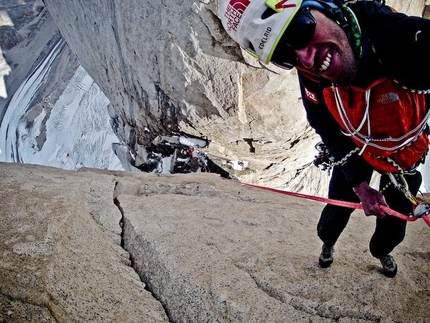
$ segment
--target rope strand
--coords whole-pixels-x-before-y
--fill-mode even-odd
[[[350,202],[338,200],[331,199],[322,197],[309,195],[301,193],[297,193],[278,189],[251,184],[240,182],[238,182],[242,185],[248,186],[265,190],[286,195],[305,199],[320,202],[329,204],[339,206],[356,209],[364,209],[361,203]],[[380,207],[383,211],[389,215],[394,216],[401,219],[406,221],[413,222],[417,220],[417,217],[409,216],[405,215],[390,208],[381,205]],[[426,214],[421,217],[430,228],[430,216]]]

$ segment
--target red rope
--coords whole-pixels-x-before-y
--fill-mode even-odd
[[[338,206],[357,209],[363,209],[362,204],[358,203],[331,199],[299,193],[291,192],[273,188],[256,185],[253,184],[241,183],[243,185],[249,186],[282,194],[301,198],[325,203]],[[406,221],[410,221],[412,222],[417,220],[418,218],[412,216],[408,216],[398,212],[388,207],[384,206],[380,206],[383,211],[388,214],[397,217]],[[423,215],[422,218],[430,228],[430,217],[427,215]]]

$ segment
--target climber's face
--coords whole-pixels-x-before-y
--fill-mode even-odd
[[[316,22],[315,29],[312,39],[306,46],[300,49],[296,49],[295,53],[297,57],[296,68],[300,71],[312,78],[320,78],[328,80],[338,84],[350,84],[355,77],[357,72],[357,67],[353,51],[350,45],[347,37],[345,33],[339,25],[319,11],[315,10],[310,11]]]

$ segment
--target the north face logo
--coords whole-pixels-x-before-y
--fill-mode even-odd
[[[380,104],[389,104],[395,102],[399,100],[399,95],[394,92],[390,92],[380,95],[377,99],[377,103]]]
[[[238,24],[239,24],[243,14],[245,10],[250,3],[250,0],[231,0],[229,4],[226,9],[225,16],[227,19],[227,25],[226,27],[227,31],[237,31]]]

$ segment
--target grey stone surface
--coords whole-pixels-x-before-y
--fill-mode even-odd
[[[232,171],[239,179],[250,182],[270,183],[274,186],[283,186],[308,167],[314,153],[313,144],[317,139],[307,125],[302,107],[295,72],[282,71],[272,66],[262,66],[249,56],[242,57],[242,53],[223,30],[218,17],[218,1],[120,1],[91,1],[90,5],[85,1],[70,1],[46,0],[46,6],[72,51],[77,54],[82,65],[108,97],[112,105],[110,113],[115,122],[120,140],[138,155],[139,160],[146,160],[145,150],[158,135],[168,135],[176,131],[207,137],[210,143],[205,152],[218,161],[221,166],[227,168],[232,160],[249,162],[246,171]],[[253,139],[255,153],[251,152],[245,138]],[[288,158],[296,153],[296,158]]]
[[[168,321],[162,306],[153,298],[130,265],[129,256],[113,238],[119,229],[120,212],[113,203],[113,175],[87,172],[76,174],[49,168],[8,164],[0,164],[1,177],[0,214],[0,322],[164,322]],[[116,228],[109,234],[102,233],[110,230],[112,221],[116,221]],[[104,218],[104,222],[105,228],[96,223]]]
[[[356,211],[336,247],[335,261],[330,269],[322,269],[316,264],[321,247],[314,228],[323,204],[250,187],[209,174],[169,175],[101,171],[87,169],[73,172],[38,166],[14,164],[0,164],[1,205],[0,224],[0,319],[6,322],[94,322],[153,322],[160,321],[185,322],[427,322],[430,315],[429,246],[430,228],[421,220],[409,224],[406,239],[393,254],[399,266],[399,273],[393,280],[383,276],[378,260],[372,258],[368,250],[368,242],[373,230],[375,218]]]

